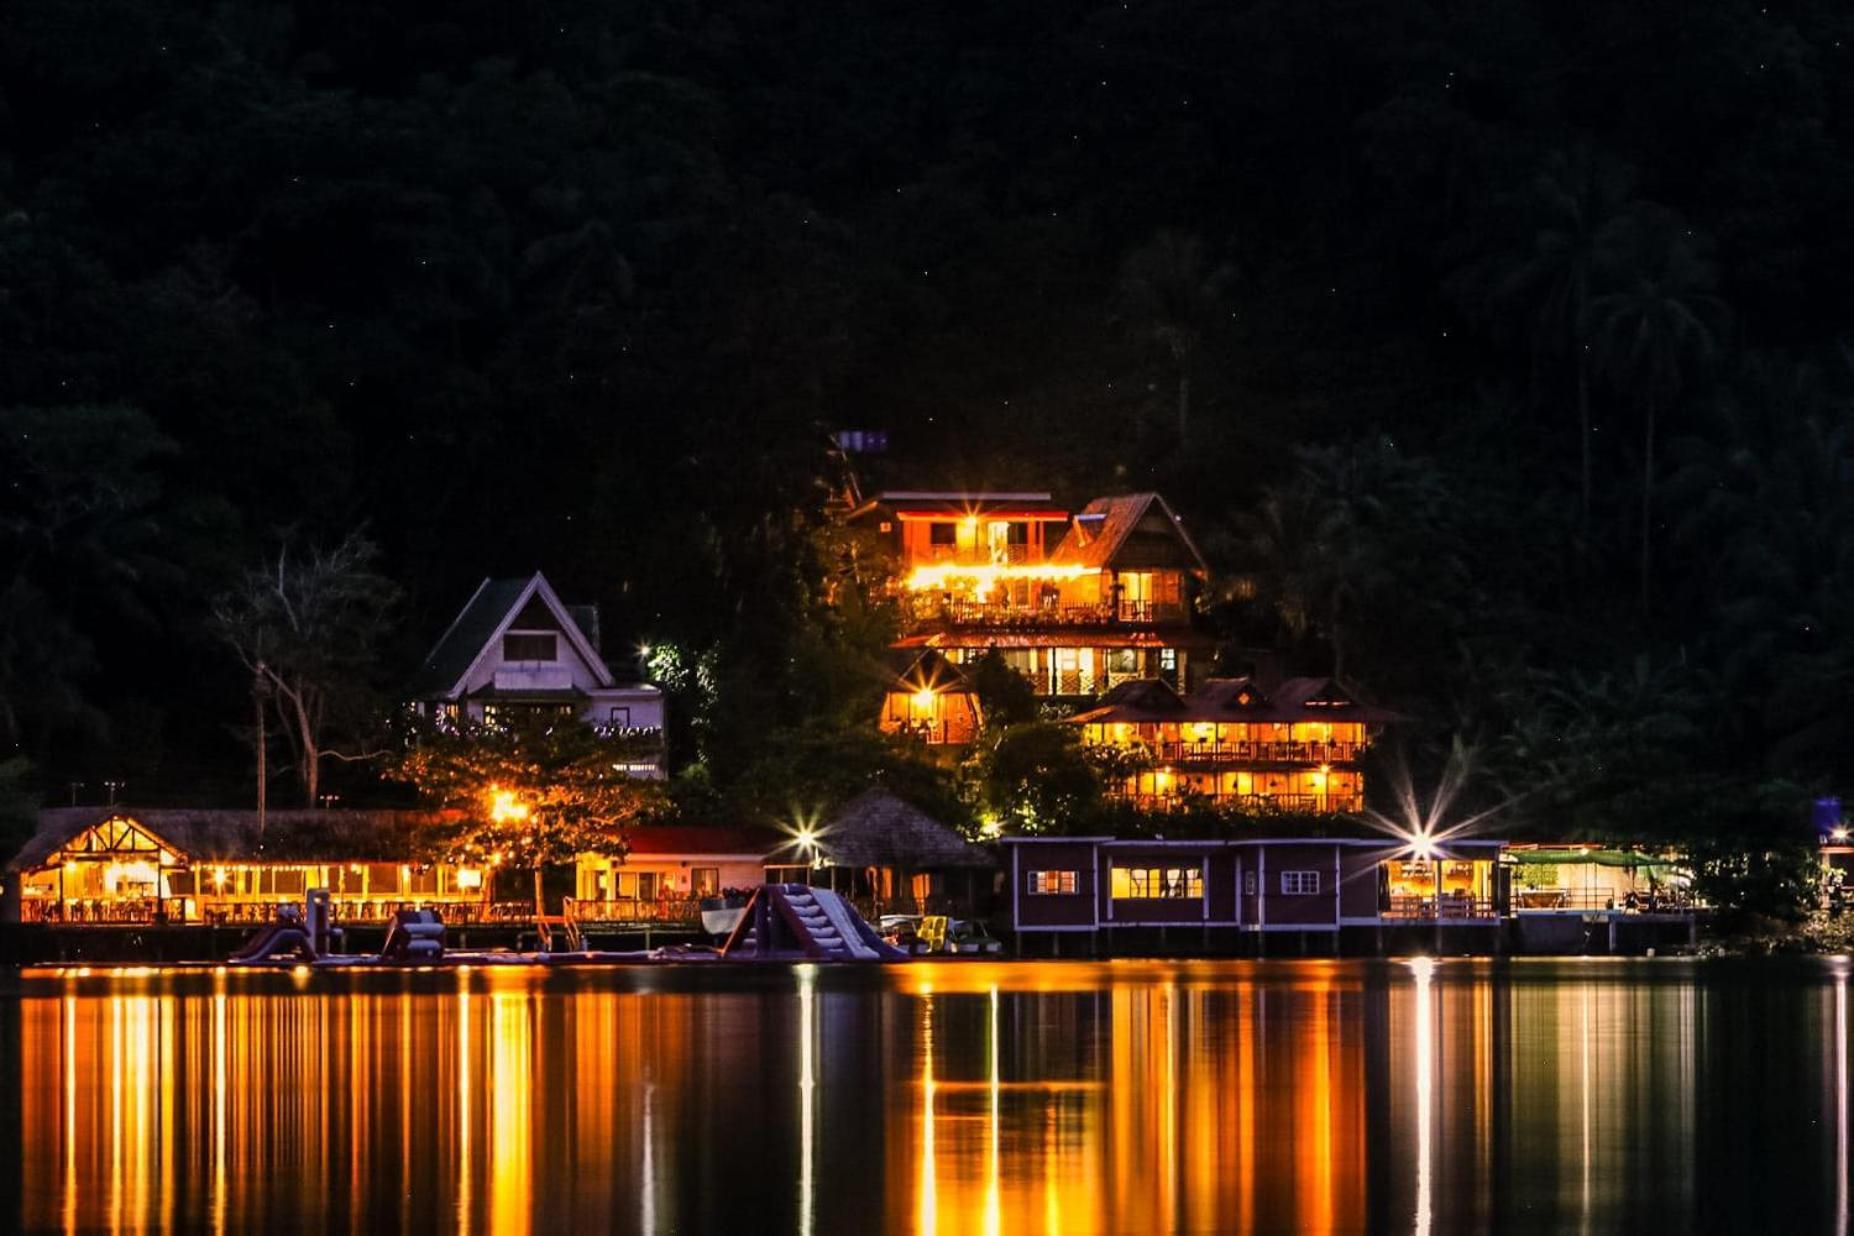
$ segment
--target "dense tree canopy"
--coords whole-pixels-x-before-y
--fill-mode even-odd
[[[1420,721],[1403,732],[1417,759],[1458,731],[1501,753],[1487,778],[1566,811],[1565,770],[1588,767],[1549,731],[1645,690],[1669,778],[1703,766],[1763,804],[1770,778],[1832,786],[1853,736],[1843,702],[1854,666],[1854,380],[1846,356],[1854,265],[1854,12],[1834,4],[1198,0],[1093,5],[852,6],[776,0],[185,5],[162,0],[16,0],[0,11],[0,446],[9,454],[0,605],[0,727],[48,788],[125,776],[144,797],[234,793],[249,782],[234,730],[249,711],[249,679],[205,621],[209,604],[289,528],[323,545],[365,524],[407,598],[391,656],[408,667],[480,575],[546,568],[569,596],[602,604],[608,640],[673,645],[696,703],[674,751],[724,790],[790,747],[780,728],[838,724],[869,699],[879,615],[829,617],[842,556],[818,534],[831,428],[889,429],[889,470],[961,485],[1164,489],[1218,559],[1210,616],[1232,647],[1280,643],[1303,669],[1343,674]]]

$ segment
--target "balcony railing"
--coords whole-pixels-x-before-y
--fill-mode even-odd
[[[568,899],[565,905],[567,916],[580,924],[630,924],[634,923],[691,925],[700,923],[700,900],[686,898],[618,898],[601,900],[587,899]]]
[[[1086,604],[1049,603],[1024,605],[1005,602],[967,600],[936,593],[913,593],[908,598],[907,615],[915,623],[939,622],[956,626],[1013,629],[1104,627],[1184,622],[1187,616],[1184,605],[1141,602]]]
[[[1029,543],[998,546],[987,545],[976,547],[939,544],[922,547],[910,555],[917,564],[946,564],[975,567],[1003,564],[1019,565],[1035,561],[1037,557]]]
[[[22,898],[21,921],[30,923],[115,926],[169,924],[253,926],[273,921],[283,906],[301,907],[301,897],[279,896],[269,899],[219,901],[211,897],[70,899],[61,906],[55,899]],[[436,908],[447,923],[526,920],[533,912],[529,902],[484,903],[476,893],[447,895],[409,895],[387,898],[334,897],[331,903],[333,925],[384,922],[401,908]],[[194,902],[192,915],[185,915],[187,899]]]
[[[1629,904],[1627,890],[1617,893],[1610,890],[1514,888],[1512,895],[1515,910],[1544,910],[1594,912],[1614,911],[1652,913],[1685,913],[1693,908],[1692,897],[1658,888],[1651,899],[1647,892],[1637,889],[1634,906]]]
[[[1189,765],[1223,765],[1243,763],[1275,763],[1308,765],[1352,763],[1365,751],[1365,744],[1346,742],[1256,741],[1242,740],[1227,742],[1178,742],[1157,744],[1157,757],[1161,763]]]
[[[1168,794],[1122,794],[1117,796],[1146,810],[1169,811],[1200,805],[1247,811],[1295,813],[1300,814],[1335,814],[1361,811],[1363,806],[1362,796],[1354,794],[1297,795],[1291,794],[1266,795],[1214,794],[1180,789]]]
[[[1415,921],[1491,920],[1499,918],[1497,907],[1492,900],[1445,893],[1439,898],[1419,896],[1391,896],[1380,906],[1380,916],[1386,920]]]
[[[898,723],[891,732],[903,738],[929,745],[957,745],[971,742],[973,738],[970,725],[962,725],[956,728],[946,721],[915,720]]]

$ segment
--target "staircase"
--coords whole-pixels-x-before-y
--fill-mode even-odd
[[[861,961],[900,959],[906,955],[882,942],[849,904],[832,892],[803,885],[763,885],[751,898],[735,929],[720,951],[723,957],[732,959]]]

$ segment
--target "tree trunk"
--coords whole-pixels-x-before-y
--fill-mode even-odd
[[[533,913],[538,920],[544,914],[543,868],[538,859],[532,873]]]
[[[1593,484],[1592,471],[1592,454],[1589,399],[1589,367],[1587,354],[1582,344],[1574,339],[1573,346],[1577,348],[1577,381],[1578,421],[1580,437],[1580,504],[1579,521],[1580,543],[1578,552],[1580,560],[1587,560],[1590,529]]]
[[[1648,615],[1651,603],[1652,527],[1652,503],[1654,476],[1656,417],[1656,400],[1651,396],[1646,403],[1644,433],[1644,455],[1641,502],[1639,603],[1644,620]]]
[[[320,752],[316,740],[316,728],[312,722],[299,690],[292,690],[288,694],[296,716],[300,743],[302,774],[307,800],[307,806],[312,809],[318,805]]]

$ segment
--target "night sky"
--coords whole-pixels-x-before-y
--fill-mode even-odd
[[[792,752],[846,750],[872,718],[879,625],[844,612],[845,558],[825,508],[844,471],[828,435],[845,427],[888,430],[889,453],[856,461],[863,483],[1051,490],[1067,503],[1134,488],[1164,492],[1217,568],[1201,618],[1230,648],[1274,646],[1302,673],[1343,668],[1362,693],[1417,718],[1390,746],[1421,770],[1466,742],[1483,797],[1519,794],[1536,823],[1580,834],[1800,832],[1800,806],[1845,769],[1854,660],[1854,377],[1847,350],[1854,269],[1854,13],[1845,4],[1551,0],[851,5],[813,1],[180,4],[151,0],[14,0],[0,8],[0,728],[12,801],[96,800],[114,778],[138,801],[246,802],[250,691],[211,614],[253,567],[363,535],[398,596],[382,624],[340,651],[341,741],[360,743],[479,578],[545,569],[568,600],[600,604],[608,657],[646,640],[675,656],[673,752],[703,810],[752,809]],[[388,794],[360,764],[330,772],[352,802]]]

